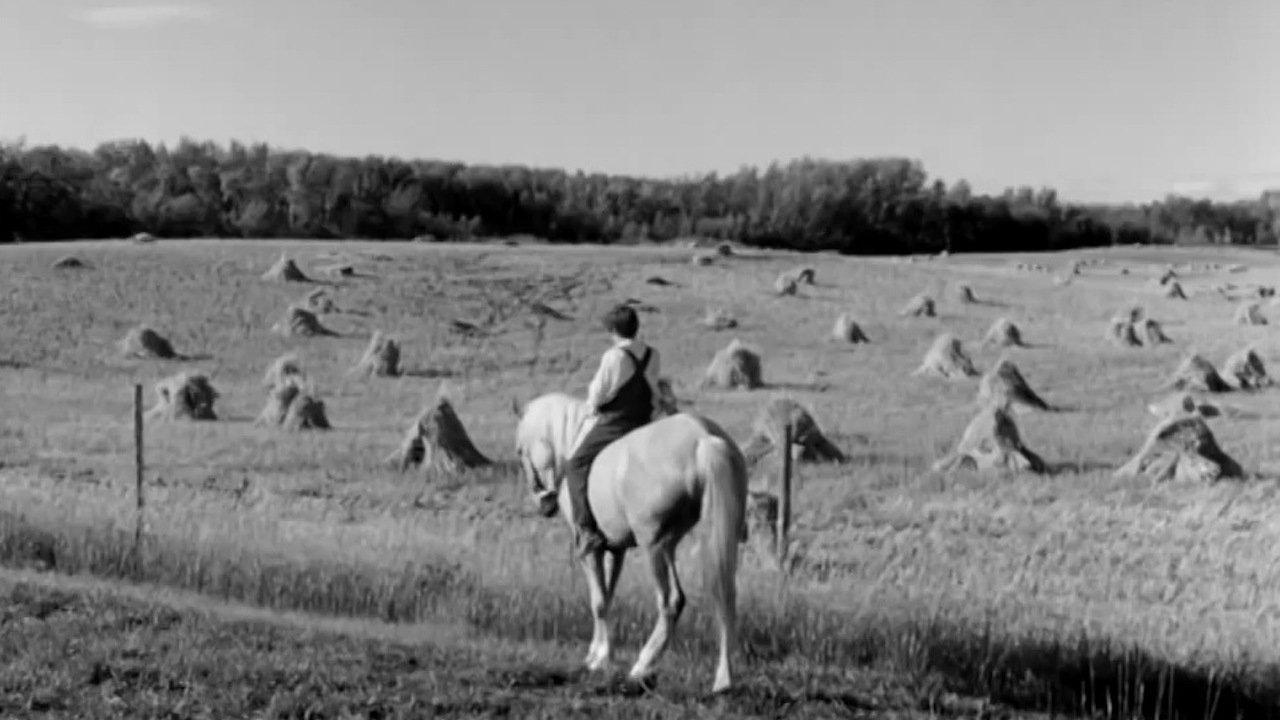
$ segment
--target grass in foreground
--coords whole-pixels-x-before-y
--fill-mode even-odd
[[[903,688],[880,676],[814,673],[807,668],[775,664],[749,669],[741,688],[721,697],[707,696],[679,661],[654,687],[643,688],[614,677],[586,676],[562,647],[544,643],[518,645],[460,639],[446,628],[393,628],[372,622],[344,623],[296,615],[279,615],[168,592],[144,600],[145,590],[35,574],[0,572],[0,716],[36,718],[343,718],[479,717],[742,718],[768,717],[815,718],[866,716],[908,718],[929,716]],[[949,697],[932,709],[950,715],[991,713],[991,705]]]

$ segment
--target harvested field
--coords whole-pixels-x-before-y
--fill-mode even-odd
[[[0,308],[0,563],[175,587],[275,611],[465,627],[465,644],[417,642],[416,661],[439,672],[410,670],[395,629],[375,640],[318,639],[293,628],[244,648],[224,639],[245,631],[127,605],[68,600],[53,622],[6,625],[6,716],[20,697],[68,704],[40,712],[74,714],[86,690],[69,691],[70,676],[22,674],[57,637],[92,634],[98,656],[120,656],[119,617],[134,617],[147,638],[129,676],[160,687],[204,661],[242,678],[303,662],[300,647],[316,642],[318,660],[280,681],[299,692],[321,676],[332,717],[368,702],[506,702],[513,715],[633,712],[678,715],[686,701],[719,716],[841,716],[858,712],[977,714],[978,697],[1017,711],[1138,713],[1138,703],[1177,700],[1185,718],[1241,711],[1236,686],[1269,703],[1276,697],[1280,570],[1269,554],[1280,538],[1274,516],[1280,493],[1266,472],[1280,466],[1272,390],[1225,394],[1243,412],[1207,420],[1223,450],[1259,479],[1191,484],[1112,476],[1145,442],[1162,381],[1192,350],[1216,365],[1246,344],[1272,365],[1280,347],[1265,327],[1233,324],[1230,303],[1211,291],[1225,273],[1179,271],[1188,300],[1159,298],[1146,284],[1167,265],[1204,261],[1206,250],[1120,249],[1028,256],[952,256],[925,263],[737,250],[713,272],[689,264],[686,248],[508,247],[500,244],[326,243],[324,250],[392,256],[375,274],[326,278],[344,312],[323,317],[338,336],[286,337],[270,328],[299,292],[296,284],[262,282],[262,270],[286,252],[307,273],[327,260],[302,241],[160,241],[146,244],[76,243],[92,274],[53,270],[67,247],[32,243],[0,248],[8,272]],[[701,697],[713,662],[710,614],[691,555],[700,532],[681,551],[690,602],[654,693],[633,697],[577,670],[591,630],[584,581],[567,560],[568,527],[537,515],[514,468],[511,401],[558,389],[581,396],[605,345],[598,315],[628,297],[656,309],[641,316],[642,335],[660,348],[676,394],[745,443],[762,406],[781,395],[810,408],[847,463],[798,465],[789,578],[749,542],[740,575],[740,690],[718,701]],[[1019,414],[1018,429],[1052,473],[930,473],[972,420],[978,377],[942,382],[911,376],[932,340],[953,333],[983,371],[1005,351],[1061,412]],[[141,565],[133,562],[132,389],[186,370],[216,379],[218,420],[147,426],[147,539]],[[443,386],[478,450],[495,464],[461,472],[399,472],[382,461],[402,442],[404,428]],[[291,350],[298,352],[334,427],[322,433],[268,432],[252,425],[264,402],[263,368]],[[734,308],[736,336],[765,358],[764,387],[748,392],[698,387],[709,361],[732,337],[703,325],[710,306]],[[643,559],[633,558],[624,572],[614,621],[621,670],[648,633],[654,612]],[[1139,298],[1174,340],[1135,351],[1106,342],[1106,319]],[[374,382],[350,373],[377,329],[402,339],[401,376]],[[123,355],[117,341],[140,324],[161,329],[185,357],[165,360]],[[935,317],[898,317],[912,295],[949,284],[967,284],[981,303],[940,303]],[[1248,264],[1243,281],[1276,285],[1280,262],[1270,255],[1214,249],[1214,262]],[[774,278],[796,266],[821,264],[822,280],[795,297],[772,298]],[[853,346],[830,343],[832,317],[851,310],[877,342]],[[1015,271],[1017,260],[1061,268],[1094,256],[1109,258],[1056,287],[1047,274]],[[989,326],[1004,316],[1035,342],[1012,350],[981,343]],[[51,604],[10,584],[5,617],[23,617]],[[208,697],[220,717],[266,711],[267,705]],[[175,650],[205,640],[209,659],[174,659]],[[451,706],[456,714],[500,711],[484,704]],[[398,670],[361,672],[391,655]],[[570,318],[546,322],[535,302]]]

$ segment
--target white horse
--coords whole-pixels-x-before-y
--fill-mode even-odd
[[[660,418],[611,443],[595,459],[588,479],[588,500],[609,546],[581,560],[588,582],[595,631],[585,662],[590,671],[606,669],[611,663],[612,649],[607,617],[627,549],[638,546],[647,553],[659,611],[657,622],[628,675],[638,681],[650,677],[684,608],[685,598],[675,566],[676,547],[704,515],[710,523],[710,533],[702,543],[704,578],[715,601],[719,640],[719,658],[712,690],[717,693],[731,687],[731,655],[737,645],[736,586],[739,543],[746,540],[745,506],[748,480],[745,459],[735,442],[714,421],[684,412]],[[590,411],[585,402],[563,393],[548,393],[530,401],[522,411],[512,403],[518,417],[517,450],[524,477],[542,515],[552,517],[558,508],[572,527],[572,508],[563,478],[566,463],[590,426]],[[604,557],[607,553],[611,560],[606,577]]]

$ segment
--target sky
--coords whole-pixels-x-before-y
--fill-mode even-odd
[[[348,155],[380,155],[660,176],[733,170],[806,156],[833,160],[902,155],[921,160],[932,179],[967,180],[980,193],[1016,186],[1055,187],[1064,200],[1142,203],[1175,192],[1218,199],[1253,196],[1280,183],[1280,0],[736,0],[192,0],[180,3],[128,4],[126,0],[0,0],[0,139],[91,148],[103,141],[132,138],[173,143],[183,136],[225,143],[232,139]]]

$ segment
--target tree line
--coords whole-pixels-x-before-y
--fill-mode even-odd
[[[658,179],[514,166],[484,166],[442,161],[344,157],[231,142],[228,146],[184,139],[172,147],[140,141],[107,142],[91,150],[11,143],[0,147],[0,242],[119,237],[145,232],[161,237],[214,237],[352,239],[430,238],[440,240],[530,235],[555,242],[614,243],[705,237],[764,247],[838,251],[853,254],[1050,250],[1115,244],[1195,242],[1274,245],[1280,236],[1280,191],[1265,193],[1255,201],[1219,203],[1174,196],[1146,204],[1084,205],[1061,202],[1052,188],[1010,188],[1000,195],[976,195],[963,179],[950,184],[928,177],[920,161],[895,157],[835,161],[806,158],[737,172]]]

